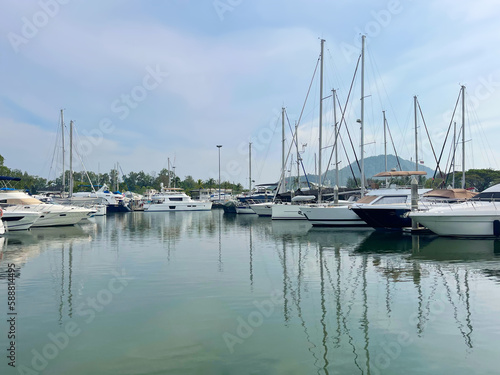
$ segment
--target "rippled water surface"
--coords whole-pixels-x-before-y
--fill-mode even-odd
[[[9,366],[9,359],[1,355],[0,374],[375,374],[498,374],[500,327],[500,242],[493,240],[471,240],[381,233],[369,230],[312,229],[306,222],[278,222],[252,215],[227,216],[215,209],[211,212],[173,213],[131,213],[98,218],[74,227],[38,229],[10,234],[0,239],[0,340],[4,355],[9,347],[8,272],[9,264],[16,266],[15,369]]]

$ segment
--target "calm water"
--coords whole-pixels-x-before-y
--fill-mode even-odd
[[[216,209],[212,212],[176,213],[135,213],[103,217],[76,227],[40,229],[10,235],[0,241],[0,310],[1,374],[404,374],[498,374],[500,326],[500,243],[493,240],[461,240],[424,236],[408,236],[363,230],[312,229],[307,223],[283,223],[253,216],[228,216]],[[7,271],[9,262],[16,264],[16,369],[9,367],[5,354],[8,348]]]

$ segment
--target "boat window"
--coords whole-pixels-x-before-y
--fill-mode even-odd
[[[383,197],[374,203],[374,205],[383,204],[395,204],[406,203],[407,199],[407,198],[406,194],[405,196],[387,196]]]
[[[169,209],[174,210],[176,207],[177,206],[169,206]]]
[[[168,199],[171,201],[181,201],[184,199],[181,197],[173,197]]]

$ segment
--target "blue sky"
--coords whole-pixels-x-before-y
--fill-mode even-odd
[[[108,171],[119,161],[124,172],[144,170],[149,173],[166,168],[169,157],[180,178],[190,175],[204,180],[218,177],[217,144],[222,144],[221,155],[222,179],[248,184],[248,142],[253,141],[252,178],[258,183],[276,181],[280,175],[281,135],[281,107],[285,106],[292,127],[298,120],[320,51],[320,38],[325,39],[325,60],[324,98],[335,88],[344,106],[360,49],[361,33],[367,36],[365,76],[365,157],[383,153],[382,109],[386,112],[398,154],[407,159],[414,158],[413,96],[417,95],[436,153],[440,152],[461,84],[467,87],[466,122],[466,168],[497,168],[500,108],[499,29],[500,8],[491,0],[473,2],[392,0],[388,1],[291,1],[227,0],[115,1],[41,0],[3,3],[0,18],[0,65],[0,153],[8,166],[47,178],[55,176],[54,151],[59,154],[58,134],[60,109],[64,108],[66,127],[73,119],[78,133],[77,143],[86,169]],[[318,152],[319,83],[315,78],[299,127],[299,141],[306,170],[313,174],[315,156]],[[347,125],[359,156],[360,81],[358,76],[346,116]],[[432,168],[435,164],[425,130],[419,120],[419,158]],[[325,98],[323,115],[324,146],[331,140],[333,119],[331,99]],[[347,165],[347,156],[341,152],[340,167]],[[329,157],[330,149],[324,149],[323,160]],[[76,170],[83,168],[75,155]],[[287,148],[292,137],[287,130]],[[442,158],[448,159],[448,145]]]

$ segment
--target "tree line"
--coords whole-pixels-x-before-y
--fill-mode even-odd
[[[141,194],[150,189],[160,190],[161,184],[166,187],[177,187],[183,189],[188,193],[192,190],[197,189],[209,188],[213,189],[219,187],[218,181],[212,178],[207,180],[195,179],[189,175],[182,180],[171,171],[164,168],[159,173],[133,172],[121,175],[117,169],[111,169],[110,172],[103,173],[87,172],[73,172],[74,186],[73,192],[84,191],[91,191],[92,184],[96,190],[101,186],[105,184],[113,191],[130,191]],[[36,194],[45,191],[52,191],[57,192],[62,191],[63,185],[63,174],[51,180],[36,176],[31,175],[18,169],[11,169],[4,165],[4,159],[0,154],[0,176],[18,177],[22,181],[10,181],[8,186],[18,189],[25,190],[32,194]],[[232,189],[234,194],[240,193],[244,191],[243,186],[239,183],[234,183],[227,181],[221,181],[221,189]],[[70,171],[65,171],[65,190],[68,191]]]

